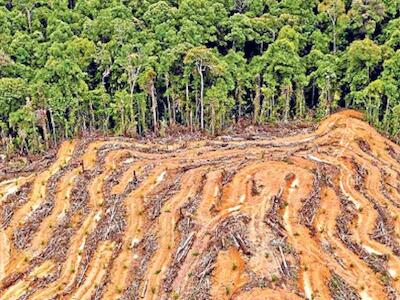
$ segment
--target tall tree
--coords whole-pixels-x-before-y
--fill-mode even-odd
[[[204,98],[205,74],[209,69],[213,75],[221,75],[224,71],[222,65],[213,51],[204,47],[197,47],[189,50],[186,55],[184,61],[185,64],[189,64],[193,66],[200,77],[200,127],[202,130],[205,128],[204,117]]]
[[[340,92],[338,84],[338,66],[339,60],[336,56],[329,54],[325,54],[318,50],[312,50],[307,57],[308,68],[313,69],[308,76],[313,85],[317,86],[319,97],[316,114],[319,119],[329,114],[337,108],[340,97]]]
[[[149,67],[143,73],[140,79],[140,82],[143,90],[150,96],[151,100],[152,122],[153,132],[157,132],[158,128],[157,117],[157,106],[158,108],[157,102],[155,86],[155,79],[157,74],[156,73],[153,68]]]
[[[293,96],[294,88],[301,89],[305,81],[304,71],[304,67],[299,55],[300,48],[298,32],[285,25],[281,30],[277,39],[274,43],[270,45],[268,49],[263,56],[263,59],[267,65],[264,76],[264,80],[267,82],[272,82],[280,88],[280,105],[279,110],[281,110],[284,122],[287,122],[289,118],[291,100]],[[298,94],[296,106],[302,111],[301,107],[304,107],[304,99]]]
[[[325,14],[329,20],[332,33],[333,48],[333,52],[336,53],[337,49],[337,39],[338,25],[341,25],[342,31],[345,27],[344,25],[347,20],[347,17],[345,13],[345,3],[341,0],[324,0],[319,3],[318,8],[319,12]]]
[[[355,41],[350,45],[347,51],[344,62],[345,76],[343,81],[349,85],[350,92],[347,97],[347,106],[351,105],[356,92],[360,91],[371,82],[371,77],[382,60],[382,54],[380,46],[376,44],[370,39],[366,38],[367,39]]]

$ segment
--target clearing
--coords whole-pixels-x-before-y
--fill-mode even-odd
[[[400,147],[382,136],[364,121],[360,113],[347,109],[323,120],[317,128],[298,128],[284,134],[265,132],[226,136],[213,139],[140,142],[126,138],[86,139],[63,143],[54,159],[14,172],[0,172],[0,299],[272,299],[400,299]]]

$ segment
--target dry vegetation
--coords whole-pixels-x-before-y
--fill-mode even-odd
[[[304,128],[284,137],[267,133],[235,135],[212,140],[141,143],[126,139],[86,140],[64,143],[53,160],[45,160],[26,170],[3,172],[0,187],[0,299],[312,299],[398,299],[400,294],[400,220],[400,147],[381,136],[361,119],[361,115],[354,111],[343,111],[324,120],[316,130]]]

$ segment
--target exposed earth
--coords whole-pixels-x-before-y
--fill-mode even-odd
[[[16,172],[3,172],[0,187],[0,299],[298,299],[400,299],[400,147],[382,136],[362,119],[362,114],[347,109],[322,121],[317,128],[301,128],[283,136],[265,132],[252,135],[234,135],[196,141],[148,142],[122,138],[86,139],[63,143],[54,159],[45,158],[39,163]]]

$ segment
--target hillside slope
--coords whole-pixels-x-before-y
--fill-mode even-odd
[[[358,112],[348,110],[333,115],[323,121],[316,130],[280,137],[253,135],[250,140],[239,136],[189,142],[163,143],[141,143],[118,138],[64,142],[52,164],[37,167],[37,172],[16,174],[0,182],[0,299],[306,299],[397,299],[400,295],[400,163],[400,147],[381,136],[364,121]]]

